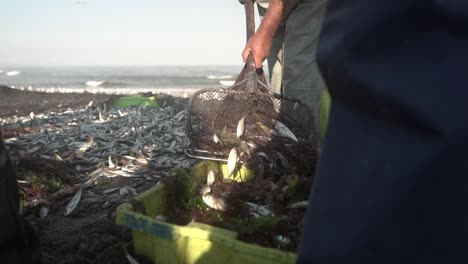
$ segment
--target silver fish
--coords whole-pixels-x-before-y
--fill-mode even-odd
[[[289,163],[287,159],[279,152],[278,151],[274,151],[273,153],[280,162],[280,165],[284,168],[288,168]]]
[[[110,155],[108,159],[109,167],[111,169],[116,169],[117,167],[117,165],[112,161],[112,157]]]
[[[158,214],[155,218],[155,220],[162,221],[164,222],[168,220],[167,216],[160,214],[159,216]]]
[[[215,172],[214,174],[213,170],[211,170],[208,172],[207,179],[207,185],[210,186],[215,182]]]
[[[54,153],[54,155],[55,159],[59,161],[63,161],[63,158],[61,157],[56,153]]]
[[[291,130],[285,125],[279,121],[273,119],[272,121],[274,125],[274,129],[273,131],[279,136],[289,138],[295,141],[295,142],[299,142],[297,138]]]
[[[78,156],[82,156],[94,143],[94,139],[93,137],[89,137],[87,142],[81,144],[81,145],[77,151],[74,153]]]
[[[216,134],[214,134],[213,139],[213,141],[217,144],[221,142],[219,138]]]
[[[293,209],[300,209],[298,208],[304,209],[308,207],[309,202],[307,201],[302,201],[300,202],[299,202],[289,205],[288,208]]]
[[[122,243],[122,247],[126,256],[126,257],[130,264],[140,264],[126,249],[124,245]]]
[[[244,116],[239,120],[237,128],[237,137],[239,138],[244,134],[245,130],[245,116]]]
[[[244,203],[248,206],[251,212],[251,216],[252,215],[256,218],[263,216],[270,216],[268,215],[274,216],[273,212],[270,210],[265,206],[260,205],[248,202]]]
[[[205,187],[201,190],[202,198],[202,199],[207,206],[215,210],[221,211],[225,211],[227,206],[226,207],[226,202],[221,198],[217,198],[212,195],[211,192],[211,188],[209,187]]]
[[[82,189],[81,187],[77,193],[76,193],[72,199],[67,205],[65,209],[64,216],[68,216],[69,214],[75,210],[79,203],[81,198],[82,193]]]
[[[232,148],[229,154],[228,159],[227,165],[228,169],[228,177],[230,177],[233,173],[237,165],[238,159],[237,151],[236,148]]]
[[[101,112],[99,112],[99,118],[100,122],[105,122],[105,119],[103,117]]]
[[[120,196],[124,196],[129,193],[129,188],[128,190],[127,186],[123,186],[125,187],[119,189],[119,192]]]

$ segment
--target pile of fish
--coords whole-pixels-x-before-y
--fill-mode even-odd
[[[82,188],[94,187],[100,180],[119,177],[157,182],[162,177],[166,175],[170,169],[176,166],[183,168],[190,168],[194,161],[185,156],[183,151],[186,110],[177,112],[173,106],[154,108],[141,106],[125,108],[116,108],[106,104],[95,106],[91,101],[87,107],[79,109],[70,109],[62,111],[37,114],[32,113],[28,116],[14,116],[0,119],[0,126],[7,130],[29,131],[29,133],[6,139],[11,155],[15,159],[23,158],[60,161],[74,166],[76,174],[79,190],[65,211],[65,215],[69,214],[83,196],[89,195],[96,196],[96,191],[82,192]],[[118,199],[125,197],[138,195],[138,186],[115,186],[109,189],[102,189],[99,195],[108,196]]]
[[[263,177],[264,168],[266,163],[272,168],[280,166],[284,168],[288,168],[288,160],[279,151],[275,150],[271,153],[269,153],[271,157],[275,156],[278,157],[278,163],[269,158],[268,154],[257,149],[262,149],[261,142],[265,145],[271,144],[273,135],[286,140],[283,147],[288,147],[288,146],[299,142],[298,138],[295,135],[286,125],[277,120],[272,119],[272,128],[271,129],[260,121],[256,121],[255,125],[260,128],[265,133],[262,135],[256,135],[245,138],[243,137],[246,131],[245,122],[245,117],[242,117],[239,121],[236,130],[236,136],[239,143],[230,150],[227,163],[228,169],[228,176],[231,176],[243,156],[245,155],[244,162],[248,163],[249,160],[252,160],[252,155],[256,155],[258,157],[253,165],[257,168],[257,177]],[[217,144],[222,144],[222,142],[215,133],[212,140]]]

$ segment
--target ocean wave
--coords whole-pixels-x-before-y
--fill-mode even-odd
[[[5,72],[2,70],[0,70],[0,74],[3,74]]]
[[[104,81],[100,81],[90,80],[91,81],[87,81],[86,84],[88,86],[93,87],[97,87],[105,83]]]
[[[234,85],[235,81],[225,81],[221,80],[220,83],[222,85],[226,86],[230,86]]]
[[[216,80],[229,79],[233,78],[233,75],[207,75],[209,76],[205,77],[211,80]]]
[[[5,73],[7,74],[5,75],[10,76],[16,76],[22,73],[19,71],[9,71]]]

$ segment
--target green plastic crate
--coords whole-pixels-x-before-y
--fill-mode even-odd
[[[155,220],[155,216],[166,213],[166,189],[162,183],[135,198],[144,205],[148,216],[135,212],[131,203],[124,203],[117,208],[117,223],[132,229],[135,253],[150,259],[155,263],[160,264],[181,263],[186,264],[201,263],[253,264],[296,263],[296,254],[242,242],[236,239],[237,233],[227,230],[200,223],[193,222],[185,226],[181,226],[161,221]]]
[[[159,107],[159,104],[156,96],[133,95],[127,95],[125,96],[120,96],[118,97],[112,102],[114,106],[124,107],[137,106],[142,105],[152,107]]]

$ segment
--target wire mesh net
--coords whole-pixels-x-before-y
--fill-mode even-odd
[[[285,160],[297,171],[310,174],[314,161],[317,156],[317,145],[318,141],[315,116],[305,104],[297,100],[283,97],[270,92],[259,84],[262,91],[255,93],[245,92],[245,83],[240,83],[230,89],[206,89],[198,91],[193,95],[189,103],[186,133],[186,152],[190,155],[201,158],[226,160],[231,149],[235,148],[240,152],[245,154],[243,162],[247,164],[252,161],[253,153],[266,153],[270,156]],[[289,129],[292,135],[278,135],[276,128],[278,121]],[[242,119],[244,123],[240,138],[238,130]]]

